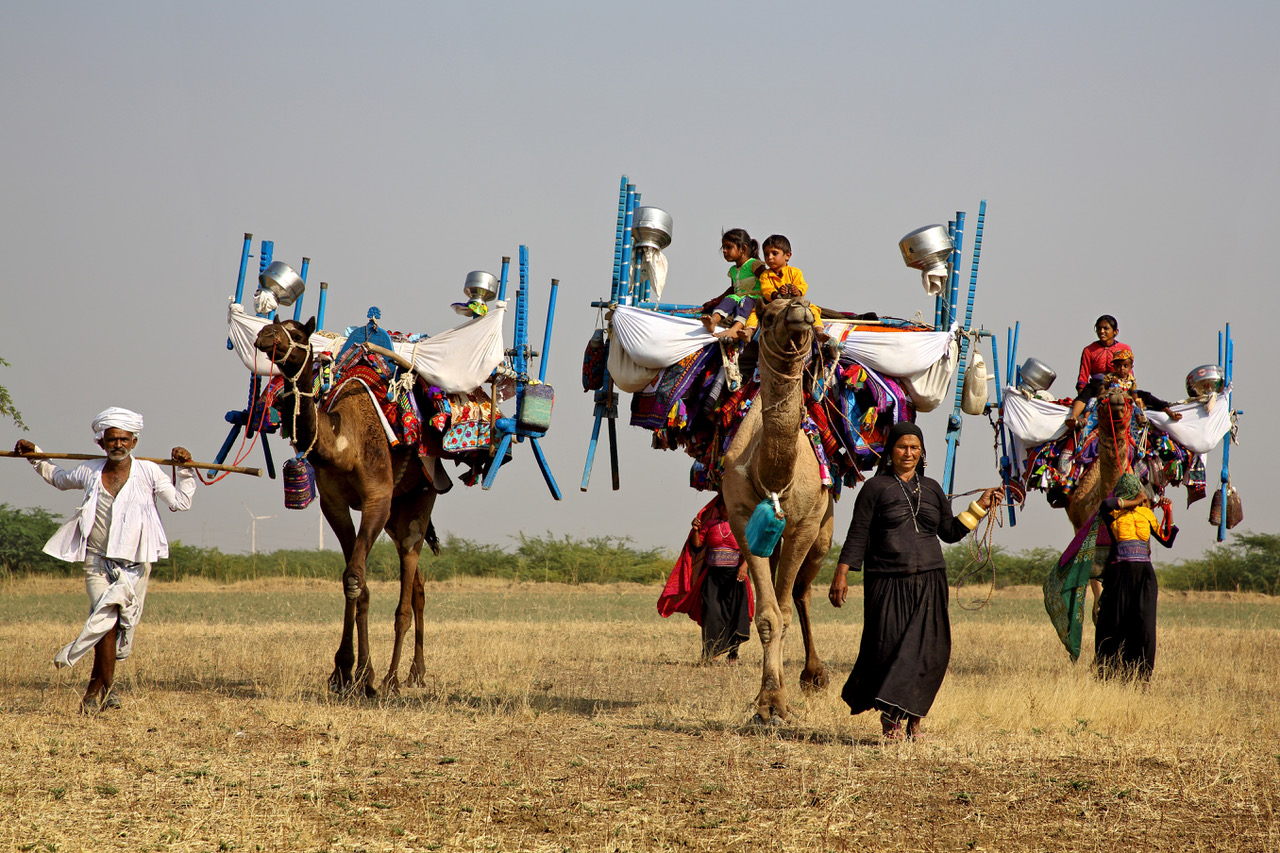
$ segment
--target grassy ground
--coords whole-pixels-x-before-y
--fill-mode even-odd
[[[0,850],[368,850],[1280,850],[1280,600],[1230,595],[1163,595],[1157,675],[1149,691],[1096,682],[1059,647],[1034,590],[1009,590],[975,613],[953,605],[953,665],[919,743],[883,744],[873,716],[850,717],[837,692],[856,655],[862,602],[838,613],[821,602],[814,630],[837,690],[794,698],[794,719],[783,729],[759,731],[746,725],[759,680],[759,646],[744,646],[743,667],[696,666],[697,628],[681,615],[664,621],[654,611],[657,589],[639,586],[573,587],[470,581],[428,587],[427,685],[379,702],[334,699],[324,689],[339,631],[338,582],[267,581],[228,587],[192,583],[154,584],[133,659],[121,667],[124,708],[92,719],[76,713],[89,662],[59,675],[48,661],[79,629],[86,601],[76,581],[11,582],[0,594]],[[393,589],[374,588],[375,663],[380,676],[389,659]],[[790,679],[796,676],[797,642],[791,646]]]

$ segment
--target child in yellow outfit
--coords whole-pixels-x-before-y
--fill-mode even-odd
[[[762,304],[767,304],[777,297],[796,298],[807,295],[807,286],[802,271],[788,265],[792,253],[789,240],[785,236],[774,234],[763,242],[763,252],[766,269],[759,273],[761,295],[756,307],[746,322],[746,326],[738,335],[744,340],[750,340],[758,327]],[[811,302],[810,307],[814,317],[814,330],[820,341],[827,338],[821,318],[821,309]]]

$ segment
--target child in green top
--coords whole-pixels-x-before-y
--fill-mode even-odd
[[[722,235],[722,252],[724,259],[732,264],[728,272],[731,283],[730,289],[718,303],[711,314],[702,316],[701,321],[708,332],[720,337],[734,337],[744,326],[760,296],[760,282],[758,276],[765,267],[759,256],[759,246],[743,228],[733,228]],[[716,333],[715,328],[723,325],[729,328]]]

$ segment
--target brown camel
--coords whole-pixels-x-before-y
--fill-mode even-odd
[[[722,488],[733,533],[746,554],[757,598],[756,628],[763,646],[762,684],[755,701],[756,722],[772,723],[787,719],[788,710],[783,670],[783,644],[794,606],[800,622],[805,649],[805,665],[799,680],[804,688],[821,688],[827,685],[827,674],[815,648],[809,621],[810,587],[832,542],[833,500],[821,481],[817,458],[800,425],[805,413],[802,376],[813,339],[812,315],[807,300],[778,298],[764,308],[759,335],[761,385],[759,394],[726,452]],[[747,553],[746,525],[757,505],[775,492],[786,518],[780,548],[774,561]]]
[[[398,675],[402,642],[412,616],[415,626],[414,658],[409,671],[408,684],[421,684],[424,676],[423,635],[424,585],[417,565],[424,540],[439,554],[430,518],[436,494],[414,448],[390,444],[366,386],[355,381],[342,388],[323,413],[318,411],[314,392],[313,360],[309,340],[316,327],[314,317],[305,324],[291,320],[268,325],[260,331],[254,344],[280,368],[287,386],[274,403],[281,413],[283,434],[304,453],[315,470],[322,513],[341,544],[346,564],[342,579],[346,599],[342,635],[329,685],[336,692],[346,693],[361,689],[368,698],[376,696],[368,635],[369,591],[366,580],[366,559],[377,537],[384,528],[394,543],[400,559],[400,597],[395,616],[395,637],[390,667],[380,686],[383,692],[396,692],[400,685]],[[351,509],[361,513],[358,531],[352,521]]]
[[[1127,447],[1130,441],[1130,425],[1134,407],[1129,394],[1121,389],[1114,389],[1098,398],[1098,456],[1081,477],[1068,500],[1067,513],[1076,533],[1098,511],[1102,502],[1112,491],[1120,478],[1129,468]],[[1089,582],[1093,597],[1092,618],[1096,624],[1101,590],[1101,581],[1093,577]]]

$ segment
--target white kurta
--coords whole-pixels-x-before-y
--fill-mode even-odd
[[[192,468],[178,468],[176,487],[158,464],[134,458],[132,462],[129,478],[114,499],[112,524],[108,536],[106,557],[135,563],[151,563],[168,555],[168,544],[157,509],[157,498],[173,511],[189,510],[196,485],[196,476]],[[94,522],[98,496],[103,488],[101,473],[107,459],[86,462],[69,471],[44,460],[31,460],[33,467],[48,482],[61,490],[84,489],[85,496],[78,510],[50,539],[43,550],[56,558],[72,562],[82,562],[86,556],[86,542]]]

